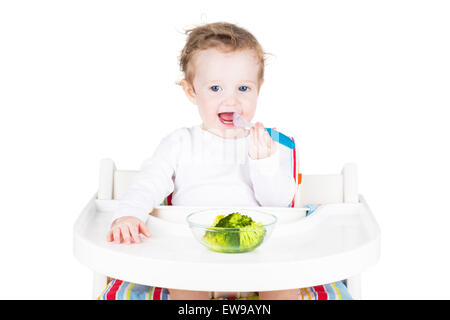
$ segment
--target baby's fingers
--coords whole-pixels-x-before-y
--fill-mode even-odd
[[[107,242],[112,242],[114,239],[113,235],[113,231],[111,229],[107,234],[106,238]]]
[[[145,236],[148,238],[151,237],[151,234],[147,226],[142,222],[140,222],[139,225],[139,232],[140,232]]]
[[[255,130],[256,138],[259,143],[262,143],[267,144],[268,141],[269,143],[271,138],[264,126],[261,122],[257,122],[255,125]]]
[[[132,240],[136,243],[140,243],[141,241],[138,230],[138,225],[133,225],[131,226],[130,227],[130,231]]]
[[[264,125],[260,122],[256,122],[254,126],[256,129],[264,129]]]
[[[131,242],[130,230],[129,230],[128,226],[121,226],[120,229],[123,239],[126,244],[130,244]]]
[[[110,232],[112,237],[111,240],[112,241],[116,242],[114,243],[119,243],[121,242],[121,238],[120,229],[118,227],[114,227]]]

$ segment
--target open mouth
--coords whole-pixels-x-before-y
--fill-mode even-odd
[[[220,122],[226,126],[234,126],[233,121],[233,112],[223,112],[218,114],[218,119],[219,117]]]

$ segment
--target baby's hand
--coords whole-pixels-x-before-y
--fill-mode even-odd
[[[273,140],[269,134],[265,129],[262,123],[256,122],[254,126],[252,127],[250,131],[249,154],[250,158],[255,160],[258,159],[262,159],[270,156],[276,152],[277,148],[277,143]]]
[[[139,233],[141,233],[148,238],[151,235],[146,225],[139,219],[135,217],[131,216],[125,216],[116,219],[112,224],[111,229],[107,235],[107,241],[110,242],[114,241],[116,243],[124,243],[128,244],[133,243],[140,243],[141,241]]]

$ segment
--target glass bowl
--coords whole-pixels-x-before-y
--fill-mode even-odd
[[[261,211],[248,209],[235,210],[227,208],[222,209],[212,209],[197,211],[188,215],[186,218],[188,224],[195,238],[202,244],[212,251],[227,253],[233,253],[248,252],[253,250],[259,246],[268,239],[277,221],[276,215]],[[236,212],[254,219],[252,220],[258,225],[237,228],[223,227],[213,227],[216,217],[220,215],[226,216]]]

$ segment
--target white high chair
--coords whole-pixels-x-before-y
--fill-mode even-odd
[[[295,208],[259,207],[278,216],[279,221],[268,243],[248,254],[218,254],[207,250],[194,240],[184,220],[187,214],[204,207],[160,206],[153,209],[148,223],[153,237],[136,245],[119,245],[105,241],[111,218],[118,201],[124,194],[137,171],[116,169],[114,162],[110,159],[103,159],[100,164],[99,189],[82,211],[74,226],[74,255],[82,263],[94,271],[93,297],[97,298],[107,284],[109,278],[116,278],[141,284],[172,288],[209,291],[257,291],[301,288],[344,280],[353,299],[361,299],[361,273],[378,261],[380,248],[380,230],[364,198],[358,194],[356,164],[346,164],[340,174],[324,175],[303,175],[296,195]],[[233,275],[233,281],[217,275],[231,268],[239,268],[239,273]],[[305,204],[324,204],[311,215],[306,217]],[[250,273],[254,276],[252,280],[245,276]],[[163,229],[169,223],[171,228]]]

